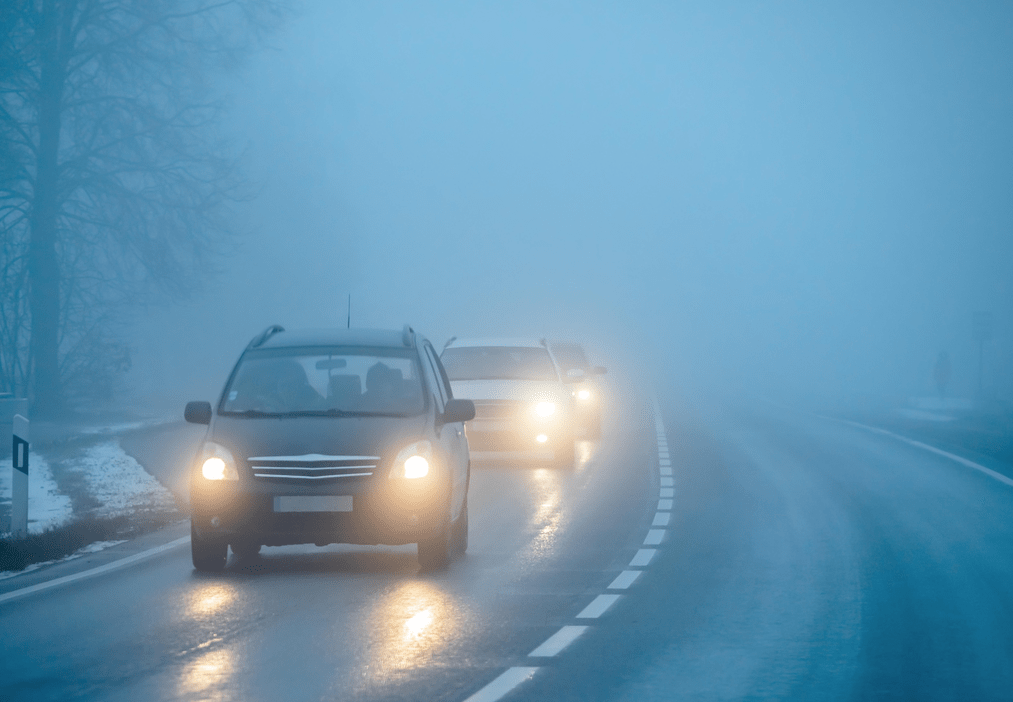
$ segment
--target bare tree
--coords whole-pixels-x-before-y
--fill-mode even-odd
[[[7,385],[28,384],[36,414],[53,415],[65,409],[67,387],[125,362],[111,334],[119,309],[158,295],[183,296],[234,234],[229,207],[243,195],[233,153],[219,126],[223,106],[212,85],[218,70],[236,66],[284,9],[276,0],[0,0],[4,46],[0,58],[0,223],[3,232],[0,316],[0,370]],[[31,332],[25,357],[25,329]]]

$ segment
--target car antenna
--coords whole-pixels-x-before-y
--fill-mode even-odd
[[[350,302],[351,296],[349,292],[348,296],[347,311],[347,327],[345,327],[350,329]]]

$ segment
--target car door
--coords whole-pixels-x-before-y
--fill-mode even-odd
[[[452,485],[451,508],[452,516],[456,519],[463,504],[468,485],[468,458],[467,443],[462,422],[453,422],[436,428],[443,453],[446,457],[451,474]],[[444,371],[431,345],[426,341],[423,346],[427,377],[433,390],[433,398],[438,413],[442,414],[448,401],[453,396]]]

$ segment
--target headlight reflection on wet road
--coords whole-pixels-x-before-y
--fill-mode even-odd
[[[179,682],[177,697],[183,699],[220,700],[232,696],[231,683],[235,665],[232,651],[228,648],[209,651],[186,665],[182,677]]]
[[[423,581],[406,581],[395,586],[393,590],[379,602],[372,616],[367,619],[369,628],[371,665],[363,672],[362,689],[374,692],[385,685],[401,682],[413,671],[430,666],[439,653],[453,640],[460,626],[459,618],[465,614],[455,604],[454,599],[435,584]]]
[[[236,598],[236,593],[234,587],[226,583],[210,583],[202,587],[196,589],[188,598],[186,605],[186,615],[192,618],[201,619],[217,613],[234,602]]]

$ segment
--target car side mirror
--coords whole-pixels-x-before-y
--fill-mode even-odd
[[[583,370],[579,368],[572,368],[567,370],[565,382],[570,383],[575,383],[582,382],[585,378],[585,374]]]
[[[592,374],[597,375],[606,375],[607,371],[606,367],[602,366],[596,366],[591,369]]]
[[[205,401],[193,401],[187,403],[184,413],[184,417],[185,421],[191,423],[209,425],[212,417],[212,409],[210,403]]]
[[[441,419],[443,423],[467,422],[475,418],[475,408],[474,404],[471,400],[461,399],[452,399],[447,402]]]

